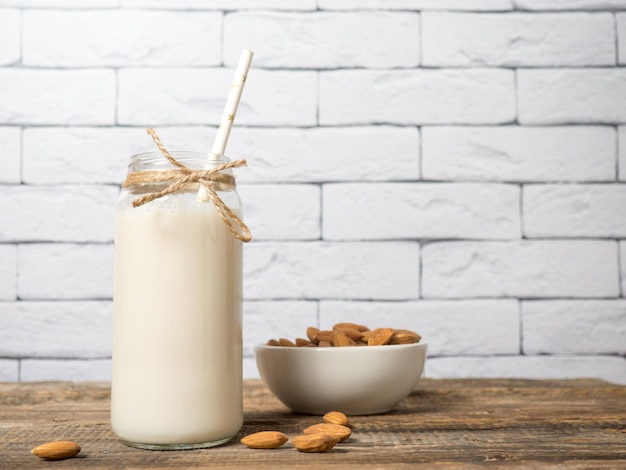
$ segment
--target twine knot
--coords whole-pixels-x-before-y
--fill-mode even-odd
[[[217,193],[216,186],[228,189],[235,189],[235,178],[231,175],[222,173],[222,171],[247,165],[245,160],[238,160],[222,164],[214,168],[203,170],[190,169],[175,159],[162,144],[154,129],[148,128],[147,132],[163,155],[177,169],[165,170],[149,170],[129,173],[122,185],[124,188],[140,184],[167,182],[171,183],[165,189],[136,198],[132,202],[133,207],[137,207],[169,194],[177,193],[190,186],[200,185],[206,192],[228,230],[238,239],[244,242],[250,241],[252,237],[249,229],[246,225],[222,200]]]

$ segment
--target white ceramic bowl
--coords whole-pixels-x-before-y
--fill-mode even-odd
[[[349,415],[367,415],[387,412],[412,392],[423,372],[427,348],[427,343],[416,344],[354,347],[288,347],[259,345],[255,347],[256,362],[261,377],[275,396],[294,412],[322,415],[331,410],[341,411]]]

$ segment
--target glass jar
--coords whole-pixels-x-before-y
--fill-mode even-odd
[[[148,182],[124,188],[119,196],[115,226],[115,267],[111,409],[112,429],[124,443],[135,447],[157,450],[203,448],[225,443],[237,434],[243,423],[242,363],[242,242],[231,233],[211,201],[198,197],[199,184],[192,184],[177,192],[165,195],[137,207],[132,204],[138,197],[165,189],[171,182]],[[132,156],[128,174],[177,169],[160,152],[151,152]],[[209,161],[206,154],[195,152],[170,152],[175,159],[189,168],[198,170],[216,167],[229,161],[226,157]],[[238,217],[242,218],[241,201],[233,185],[212,183],[216,193]],[[231,174],[229,169],[220,173]]]

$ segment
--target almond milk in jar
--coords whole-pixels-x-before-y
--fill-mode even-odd
[[[242,371],[242,240],[249,241],[249,231],[242,221],[241,201],[236,191],[231,169],[222,169],[207,185],[214,191],[210,196],[196,183],[188,181],[176,190],[138,205],[137,201],[144,197],[150,198],[168,189],[186,173],[157,151],[133,156],[129,166],[129,177],[120,195],[116,214],[114,312],[111,408],[112,428],[119,438],[128,445],[149,449],[183,449],[209,447],[225,443],[237,434],[243,422]],[[216,169],[230,161],[224,157],[207,162],[207,154],[190,152],[170,152],[175,161],[192,170]],[[216,208],[213,195],[220,197],[226,207]]]

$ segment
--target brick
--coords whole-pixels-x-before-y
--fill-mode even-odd
[[[626,122],[626,107],[622,105],[626,100],[626,69],[605,69],[518,70],[518,90],[519,122],[523,124],[596,123],[613,123]]]
[[[618,160],[618,179],[622,181],[626,181],[626,127],[619,127],[618,136],[619,140],[618,149],[619,147]]]
[[[23,130],[23,179],[25,183],[44,184],[85,183],[121,183],[125,177],[130,156],[139,152],[149,150],[152,141],[143,129],[100,127],[91,128],[79,127],[36,127]]]
[[[607,354],[626,355],[626,300],[582,300],[578,301],[522,301],[523,323],[523,350],[525,354]]]
[[[320,90],[319,123],[325,125],[387,123],[403,125],[430,124],[491,124],[512,122],[515,114],[513,70],[486,70],[482,69],[460,70],[421,69],[417,70],[393,70],[389,71],[357,70],[324,71],[320,73]]]
[[[615,41],[613,29],[613,15],[608,13],[532,14],[525,13],[499,14],[449,13],[427,12],[422,15],[423,37],[423,65],[428,66],[554,66],[615,65]]]
[[[84,2],[84,0],[0,0],[0,7],[5,6],[11,6],[23,8],[32,8],[61,9],[70,8],[91,9],[118,7],[118,0],[91,0],[88,2]]]
[[[365,127],[309,128],[305,129],[274,129],[234,128],[229,143],[228,153],[233,156],[245,156],[248,160],[248,167],[238,175],[241,181],[266,182],[299,182],[408,180],[419,178],[419,157],[420,142],[418,129],[386,126]]]
[[[298,185],[284,184],[282,185],[238,185],[238,191],[244,202],[244,214],[246,223],[251,230],[255,240],[316,240],[320,238],[320,187],[315,185]]]
[[[15,300],[17,297],[17,247],[14,245],[4,244],[0,244],[0,300]]]
[[[101,301],[87,301],[67,302],[51,301],[49,302],[0,302],[0,356],[11,358],[97,358],[110,357],[112,336],[111,316],[112,308],[111,302]]]
[[[0,207],[0,220],[11,220],[10,224],[0,227],[0,241],[27,241],[109,242],[112,240],[115,203],[118,195],[118,188],[111,186],[0,186],[0,199],[3,203]]]
[[[91,381],[104,381],[109,382],[111,379],[111,359],[95,359],[87,360],[65,359],[60,360],[50,359],[21,359],[21,382],[44,381],[72,381],[76,382]]]
[[[619,297],[619,286],[616,243],[612,241],[583,241],[579,240],[559,241],[476,242],[444,242],[427,244],[423,247],[422,264],[422,286],[424,298],[522,297],[526,298],[595,297]]]
[[[141,66],[196,66],[219,65],[221,61],[220,43],[222,14],[218,12],[191,12],[128,10],[72,11],[38,10],[26,10],[23,14],[23,63],[28,66],[58,67]]]
[[[519,211],[520,193],[518,186],[497,184],[399,183],[352,183],[348,184],[326,184],[323,188],[323,229],[324,239],[336,239],[477,238],[519,238],[522,230]]]
[[[18,294],[20,299],[31,300],[54,299],[111,299],[113,295],[113,271],[114,249],[112,244],[24,244],[19,247],[19,259]]]
[[[425,367],[425,376],[431,378],[474,378],[479,377],[508,378],[551,379],[584,378],[595,378],[619,384],[626,384],[626,358],[609,356],[506,356],[502,357],[454,357],[428,358]]]
[[[331,243],[317,242],[257,243],[253,242],[245,247],[244,277],[246,281],[244,295],[246,299],[372,299],[416,299],[419,295],[419,244],[412,242],[381,242]]]
[[[626,8],[626,0],[515,0],[515,9],[528,10],[604,10],[621,9]]]
[[[626,184],[595,184],[593,185],[528,185],[523,189],[524,234],[528,237],[626,237]]]
[[[96,124],[106,125],[114,123],[115,105],[115,72],[111,70],[52,70],[46,69],[9,68],[0,70],[0,101],[3,105],[0,109],[0,122],[8,124],[34,124],[48,125],[79,124],[83,125]]]
[[[520,319],[518,302],[514,300],[470,300],[466,301],[422,301],[400,302],[361,302],[321,301],[320,306],[320,328],[329,330],[335,323],[348,321],[366,325],[371,328],[380,327],[405,328],[418,332],[422,337],[422,342],[428,343],[428,356],[445,356],[471,354],[516,354],[520,352]]]
[[[22,131],[16,127],[0,127],[0,141],[2,144],[0,147],[0,165],[2,168],[2,172],[0,172],[0,183],[21,183],[21,147]]]
[[[256,12],[238,12],[226,15],[224,22],[224,55],[227,65],[235,66],[239,56],[239,52],[253,44],[260,52],[253,62],[259,67],[316,68],[347,68],[364,67],[377,68],[414,67],[419,64],[420,36],[418,14],[410,12],[351,12],[329,13],[324,12],[308,13]],[[293,40],[294,30],[298,32],[298,40]]]
[[[119,71],[119,91],[118,120],[120,124],[152,126],[190,124],[219,124],[234,72],[230,69],[123,69]],[[317,73],[308,71],[284,71],[250,70],[234,125],[261,125],[266,126],[279,125],[300,126],[315,125],[317,102],[315,91],[317,87]]]
[[[243,324],[243,348],[244,356],[249,357],[253,356],[255,345],[264,344],[270,339],[288,338],[294,341],[296,337],[306,337],[306,329],[310,326],[318,326],[317,317],[318,303],[314,301],[245,301],[244,305]]]
[[[292,0],[212,0],[208,2],[205,0],[178,0],[174,3],[169,0],[120,0],[121,6],[125,8],[163,8],[167,10],[183,9],[184,10],[202,10],[206,9],[225,10],[254,9],[297,10],[316,10],[316,0],[299,0],[297,3]]]
[[[318,4],[320,8],[329,10],[334,9],[344,10],[349,9],[368,9],[377,10],[381,9],[398,10],[459,10],[482,11],[504,11],[513,9],[513,0],[318,0]]]
[[[616,19],[617,40],[618,56],[618,64],[626,64],[626,13],[618,13],[615,15]],[[623,3],[626,4],[626,1]]]
[[[21,29],[20,31],[21,18],[20,11],[16,9],[0,9],[0,65],[7,65],[15,63],[19,61],[21,56],[20,49],[20,41]]]
[[[424,179],[445,180],[483,180],[532,182],[551,181],[613,181],[615,177],[615,158],[616,146],[615,131],[613,127],[589,126],[563,127],[533,127],[500,126],[496,127],[422,127],[422,170]]]
[[[19,379],[19,361],[14,359],[0,359],[0,381],[7,382],[17,382]]]

